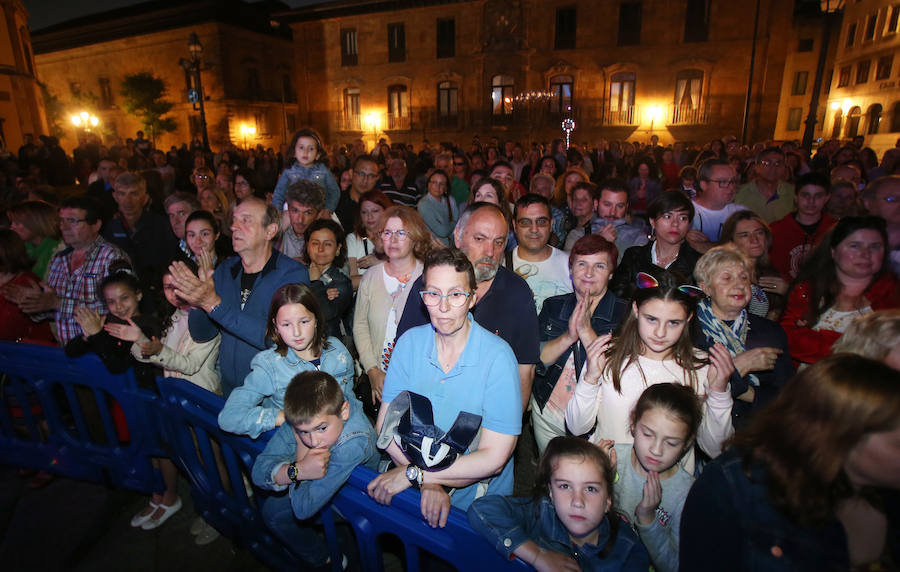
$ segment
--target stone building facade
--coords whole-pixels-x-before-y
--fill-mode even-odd
[[[238,0],[181,2],[170,0],[161,0],[128,7],[63,23],[33,33],[37,74],[49,91],[63,102],[66,110],[62,122],[65,129],[64,148],[73,148],[81,131],[69,122],[69,115],[85,110],[97,115],[100,121],[97,130],[106,137],[133,137],[142,126],[136,118],[125,113],[119,91],[125,75],[147,71],[164,80],[167,90],[166,99],[176,104],[170,114],[178,124],[177,131],[161,136],[157,143],[162,149],[200,136],[199,106],[188,101],[189,79],[179,60],[190,57],[187,44],[191,33],[196,33],[203,47],[202,83],[210,142],[214,149],[226,144],[249,145],[261,144],[278,148],[296,126],[296,85],[294,77],[293,47],[289,28],[271,24],[267,4],[252,6]]]
[[[827,100],[824,138],[851,138],[858,135],[865,136],[865,144],[880,154],[886,149],[894,146],[900,136],[900,4],[886,0],[858,0],[845,3],[839,36],[835,37],[836,52]]]
[[[317,127],[331,140],[388,138],[393,141],[449,140],[464,141],[473,135],[491,133],[524,141],[562,137],[561,120],[572,116],[577,123],[576,139],[625,138],[703,141],[728,134],[741,135],[748,82],[751,86],[747,139],[751,141],[773,137],[785,60],[796,45],[791,1],[761,0],[756,40],[753,36],[756,3],[725,0],[492,0],[456,1],[402,0],[386,2],[346,0],[303,8],[275,15],[293,27],[300,121]],[[756,63],[752,79],[748,71],[755,43]]]
[[[0,144],[15,153],[25,140],[25,135],[37,136],[48,132],[43,101],[38,83],[36,79],[34,59],[32,52],[30,34],[27,25],[28,15],[20,0],[0,0]]]

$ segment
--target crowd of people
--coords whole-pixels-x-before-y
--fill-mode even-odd
[[[315,516],[360,464],[379,470],[367,491],[380,504],[410,487],[419,491],[423,521],[434,528],[445,526],[451,506],[467,511],[471,526],[503,554],[542,570],[892,570],[900,564],[900,144],[878,156],[861,139],[823,142],[812,156],[793,141],[745,146],[728,137],[705,144],[613,141],[571,145],[473,139],[469,146],[389,144],[382,139],[369,151],[361,140],[328,148],[315,130],[304,127],[281,150],[226,148],[214,154],[197,141],[164,152],[139,135],[106,148],[97,138],[83,140],[69,158],[50,137],[26,145],[3,161],[2,195],[5,223],[0,235],[0,339],[62,346],[70,357],[96,353],[112,373],[133,369],[140,387],[155,392],[158,376],[183,378],[226,399],[218,419],[221,430],[268,441],[252,470],[253,483],[272,492],[261,503],[266,526],[312,568],[331,565],[316,529]],[[181,508],[174,462],[157,459],[166,485],[130,523],[146,530],[157,528]],[[219,532],[199,518],[190,527],[199,545],[214,541]],[[129,440],[127,419],[113,408],[119,439]],[[536,465],[536,477],[514,469],[513,459]],[[53,476],[38,473],[31,482],[40,487]],[[516,489],[535,491],[531,497],[512,497]]]

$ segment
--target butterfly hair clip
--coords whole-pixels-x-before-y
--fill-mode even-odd
[[[657,279],[648,273],[642,272],[637,273],[636,281],[637,287],[641,289],[652,288],[658,288],[660,285]],[[699,288],[692,285],[685,284],[677,287],[678,290],[694,298],[703,296],[706,294]]]

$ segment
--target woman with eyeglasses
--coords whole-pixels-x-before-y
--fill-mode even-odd
[[[854,320],[873,311],[900,307],[900,285],[890,269],[888,262],[887,234],[884,220],[874,216],[842,218],[822,241],[801,269],[793,287],[788,293],[787,306],[780,322],[787,334],[790,353],[796,364],[812,364],[831,353],[832,346]]]
[[[618,253],[616,246],[599,235],[589,234],[575,242],[569,256],[569,266],[574,292],[550,297],[544,301],[539,317],[539,330],[541,341],[540,363],[536,367],[531,400],[532,422],[539,451],[542,452],[553,437],[566,435],[565,415],[567,405],[587,358],[587,347],[600,336],[610,333],[615,329],[628,310],[628,305],[608,288],[609,280],[616,268]]]
[[[427,192],[418,203],[417,208],[426,225],[435,238],[446,246],[450,244],[450,238],[456,222],[459,217],[459,213],[456,202],[450,195],[450,185],[447,174],[440,170],[434,170],[428,177],[426,183]]]
[[[380,402],[385,376],[393,349],[398,324],[402,316],[409,292],[406,287],[416,280],[422,273],[422,261],[432,246],[431,235],[420,214],[410,207],[394,206],[385,211],[379,231],[387,260],[368,269],[360,280],[353,321],[353,334],[362,370],[367,374],[371,386],[372,404]]]

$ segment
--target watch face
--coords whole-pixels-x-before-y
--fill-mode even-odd
[[[418,468],[413,465],[408,465],[406,469],[406,476],[408,480],[412,481],[416,481],[418,476]]]
[[[289,464],[287,468],[287,475],[290,480],[295,481],[297,477],[297,471],[298,471],[295,465],[291,464]]]

